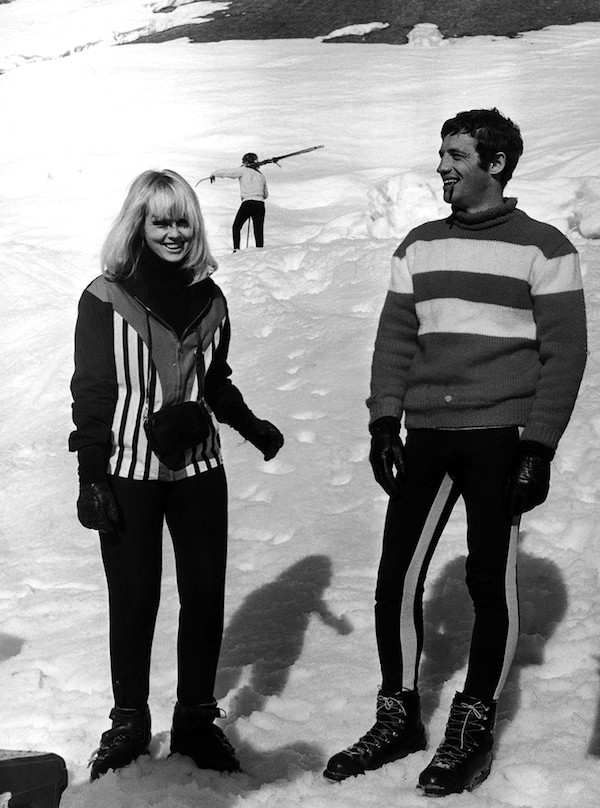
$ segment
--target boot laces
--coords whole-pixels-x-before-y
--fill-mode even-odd
[[[473,704],[463,702],[452,705],[444,740],[437,750],[432,761],[432,765],[444,768],[451,768],[465,760],[471,752],[479,747],[481,738],[480,734],[487,729],[487,710],[481,702]]]
[[[102,734],[99,747],[93,751],[87,765],[89,767],[97,761],[102,762],[112,754],[116,746],[121,742],[126,741],[135,736],[141,737],[141,732],[136,730],[132,731],[125,727],[116,727],[106,731]]]
[[[399,731],[403,729],[406,716],[405,708],[402,702],[396,697],[379,694],[377,708],[377,721],[371,729],[354,744],[345,750],[346,754],[353,756],[362,756],[370,751],[384,747],[398,738]]]

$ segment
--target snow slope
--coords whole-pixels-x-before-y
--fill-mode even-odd
[[[0,6],[0,26],[2,33],[0,44],[0,72],[34,61],[44,60],[69,55],[93,47],[131,42],[143,35],[153,34],[178,25],[203,22],[210,13],[227,7],[228,3],[209,0],[59,0],[53,3],[46,0],[8,0],[8,4]]]
[[[581,252],[590,318],[590,359],[577,408],[554,463],[549,501],[524,519],[521,560],[523,634],[511,679],[500,704],[497,757],[490,779],[471,795],[445,798],[444,805],[495,808],[596,808],[600,788],[600,613],[596,540],[600,462],[599,343],[600,339],[599,100],[600,24],[537,31],[514,40],[479,37],[439,47],[340,45],[333,50],[315,41],[187,43],[87,49],[64,59],[29,62],[0,76],[0,106],[3,116],[0,174],[0,238],[2,245],[0,455],[3,474],[0,504],[0,689],[3,694],[2,747],[54,750],[67,760],[71,783],[60,804],[66,808],[284,807],[357,808],[424,805],[413,787],[432,750],[339,786],[326,783],[320,773],[328,757],[360,736],[372,723],[378,676],[371,605],[386,501],[369,472],[365,405],[372,347],[394,247],[409,226],[445,212],[435,171],[441,122],[460,109],[496,105],[520,123],[527,148],[509,189],[526,211],[567,231]],[[148,167],[171,167],[195,182],[252,149],[262,158],[317,144],[326,148],[264,169],[270,185],[265,248],[230,255],[230,222],[239,200],[235,181],[197,186],[233,319],[233,376],[256,412],[277,422],[287,441],[278,458],[266,465],[252,447],[223,427],[231,506],[227,618],[217,695],[229,715],[223,724],[239,751],[245,774],[233,776],[197,771],[185,758],[168,759],[168,734],[175,691],[174,650],[177,601],[171,555],[166,540],[163,596],[154,652],[151,703],[154,736],[150,756],[89,786],[86,763],[108,721],[111,700],[107,652],[106,596],[96,536],[76,522],[76,461],[68,453],[73,328],[79,292],[98,272],[98,248],[133,176]],[[440,740],[451,697],[463,682],[470,618],[463,585],[464,515],[458,507],[435,557],[427,590],[427,639],[421,680],[431,748]],[[0,7],[1,16],[26,0]]]

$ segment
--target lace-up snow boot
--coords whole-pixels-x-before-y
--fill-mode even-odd
[[[101,737],[99,748],[94,752],[90,761],[91,771],[90,777],[93,782],[111,769],[116,769],[126,766],[142,754],[147,753],[151,737],[150,727],[151,721],[148,706],[138,710],[114,708],[109,716],[112,721],[112,728],[104,732]]]
[[[444,739],[438,748],[431,762],[420,775],[418,787],[428,796],[440,796],[472,790],[484,781],[490,773],[493,755],[493,730],[496,708],[496,704],[491,700],[483,700],[457,693],[452,704]]]
[[[230,772],[239,772],[241,768],[234,749],[222,730],[213,723],[215,718],[224,717],[224,713],[218,708],[216,700],[208,704],[192,708],[177,703],[174,711],[171,735],[171,754],[178,753],[190,757],[199,768]]]
[[[401,691],[391,694],[387,694],[380,691],[377,697],[376,722],[371,729],[354,744],[331,758],[323,774],[328,779],[338,781],[376,769],[383,765],[425,748],[426,744],[425,732],[420,716],[420,703],[417,691]]]

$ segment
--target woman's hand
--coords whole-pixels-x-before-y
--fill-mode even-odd
[[[284,443],[284,437],[277,427],[267,420],[261,420],[249,411],[241,424],[234,426],[240,434],[262,452],[265,461],[269,461],[275,457]]]
[[[80,491],[77,503],[77,512],[79,521],[84,527],[106,533],[113,531],[113,523],[117,522],[118,515],[117,506],[113,495],[106,481],[80,485]]]

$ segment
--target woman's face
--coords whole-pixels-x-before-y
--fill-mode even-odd
[[[187,219],[181,218],[174,220],[161,215],[150,212],[146,216],[144,224],[144,235],[147,246],[162,260],[171,263],[177,263],[183,260],[190,250],[193,236],[193,228]]]

